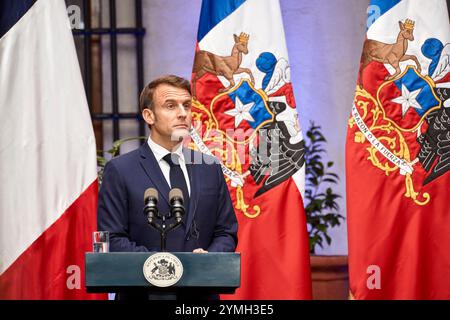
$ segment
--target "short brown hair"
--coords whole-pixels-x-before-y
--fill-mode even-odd
[[[181,77],[174,75],[167,75],[155,79],[145,86],[140,95],[139,103],[141,113],[145,108],[153,109],[153,98],[154,92],[157,86],[162,84],[166,84],[188,91],[191,95],[191,86],[189,81]]]

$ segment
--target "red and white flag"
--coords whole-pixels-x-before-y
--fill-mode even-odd
[[[194,101],[193,118],[196,123],[196,131],[192,133],[193,147],[205,152],[212,152],[221,160],[239,223],[237,251],[241,253],[241,287],[231,296],[226,295],[222,298],[243,299],[311,299],[311,286],[308,238],[302,196],[304,189],[304,142],[297,115],[280,7],[277,0],[241,0],[225,1],[203,0],[198,32],[198,38],[192,77]]]
[[[64,1],[59,0],[15,1],[5,1],[1,3],[0,42],[0,256],[0,299],[83,299],[97,297],[86,293],[84,286],[84,253],[91,250],[91,234],[96,228],[97,181],[95,140],[72,35]]]

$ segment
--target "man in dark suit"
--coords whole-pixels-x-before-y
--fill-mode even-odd
[[[168,195],[171,188],[177,187],[182,190],[187,208],[180,227],[168,233],[166,250],[174,252],[234,252],[237,242],[237,222],[229,192],[220,166],[215,158],[182,147],[182,141],[191,127],[191,97],[189,81],[176,76],[166,76],[155,80],[145,87],[141,94],[140,103],[143,119],[148,123],[150,130],[149,140],[138,149],[113,159],[106,164],[102,185],[99,193],[98,216],[98,229],[110,232],[110,251],[144,252],[160,250],[160,233],[148,225],[147,218],[143,213],[145,189],[152,187],[157,188],[159,195],[158,208],[161,213],[169,213]]]

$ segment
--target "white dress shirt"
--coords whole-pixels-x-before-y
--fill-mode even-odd
[[[170,165],[162,158],[170,153],[176,153],[179,157],[179,163],[185,179],[188,190],[189,196],[191,193],[190,182],[188,174],[185,160],[184,155],[182,151],[182,143],[180,143],[176,149],[172,152],[163,147],[156,143],[152,140],[150,135],[148,139],[148,144],[155,157],[164,176],[169,186],[172,188],[170,182]]]

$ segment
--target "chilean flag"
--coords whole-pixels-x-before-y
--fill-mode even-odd
[[[203,143],[212,153],[220,149],[218,156],[224,163],[224,169],[239,225],[237,251],[241,253],[241,286],[234,295],[222,295],[222,299],[311,299],[311,285],[308,236],[302,194],[304,190],[304,162],[295,162],[303,157],[303,138],[299,126],[292,86],[280,6],[277,0],[203,0],[198,31],[196,54],[193,68],[192,81],[194,100],[193,114],[202,124],[196,124],[197,131],[203,130]],[[270,160],[270,177],[257,162],[254,154],[255,137],[265,140],[262,132],[271,131],[276,126],[286,128],[284,136],[290,141],[275,151]],[[285,156],[277,157],[276,152],[288,151]]]
[[[87,294],[84,287],[84,253],[91,250],[91,234],[96,228],[97,181],[95,140],[76,52],[64,0],[1,0],[0,5],[0,203],[0,299],[88,299],[100,296]]]
[[[450,132],[450,124],[448,120],[450,80],[450,35],[449,18],[445,0],[415,1],[401,0],[372,0],[368,9],[368,28],[361,61],[360,77],[357,86],[347,136],[346,155],[347,211],[348,226],[350,291],[354,299],[450,299],[450,213],[448,195],[450,180],[448,151]]]

